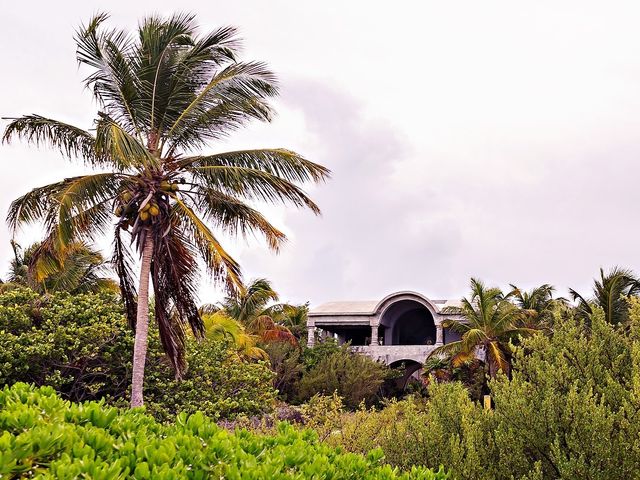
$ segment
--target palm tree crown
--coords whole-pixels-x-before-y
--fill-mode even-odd
[[[8,279],[10,283],[27,286],[40,293],[63,291],[74,294],[78,293],[95,292],[103,290],[118,291],[117,283],[105,276],[108,270],[106,262],[101,253],[84,243],[78,242],[69,245],[62,257],[54,255],[46,249],[47,245],[37,242],[24,249],[14,241],[11,241],[14,256],[12,260]]]
[[[604,310],[605,320],[612,324],[620,324],[626,322],[628,318],[628,297],[636,295],[640,292],[640,281],[630,270],[614,267],[607,275],[601,267],[600,272],[600,280],[594,280],[593,297],[591,301],[586,299],[573,289],[568,290],[574,301],[578,300],[577,311],[579,317],[583,318],[586,322],[590,322],[590,316],[593,312],[592,305],[593,303]]]
[[[513,289],[509,296],[511,300],[520,310],[521,321],[518,323],[527,328],[548,330],[551,328],[553,313],[556,306],[567,301],[563,298],[554,298],[555,289],[552,285],[546,284],[533,288],[528,291],[523,290],[512,284],[511,287]]]
[[[235,294],[227,296],[220,305],[220,310],[247,327],[248,332],[258,336],[263,342],[284,341],[297,345],[297,340],[289,328],[283,324],[288,321],[288,315],[301,315],[296,307],[287,304],[273,303],[279,300],[279,296],[267,279],[261,278],[252,281],[246,286],[238,290]]]
[[[484,352],[485,362],[488,368],[490,376],[494,376],[500,370],[508,372],[510,353],[510,341],[521,335],[533,333],[532,329],[518,326],[519,311],[498,288],[487,288],[481,280],[471,279],[471,298],[462,298],[462,305],[458,307],[447,307],[443,312],[459,316],[443,322],[443,327],[451,330],[459,334],[461,339],[439,347],[432,352],[430,356],[447,356],[451,357],[453,365],[458,366],[474,358],[477,353]]]
[[[283,202],[320,212],[316,205],[298,185],[308,181],[317,182],[328,178],[329,170],[285,149],[249,150],[209,154],[199,150],[254,119],[269,121],[273,112],[267,101],[278,93],[275,75],[262,63],[237,60],[240,43],[234,28],[228,26],[199,36],[193,15],[178,14],[166,19],[154,16],[143,19],[135,35],[103,27],[107,16],[101,13],[76,32],[77,61],[90,72],[85,81],[100,108],[91,131],[35,114],[11,120],[3,136],[4,142],[17,138],[54,147],[68,158],[79,158],[99,172],[70,178],[34,190],[12,202],[7,219],[13,229],[25,223],[44,222],[52,250],[61,253],[76,240],[91,239],[112,227],[115,212],[114,262],[129,320],[137,328],[134,358],[134,405],[142,404],[140,363],[144,365],[150,275],[155,295],[155,315],[164,349],[179,375],[184,368],[184,327],[188,324],[198,337],[205,331],[195,302],[199,259],[203,261],[211,275],[233,293],[241,283],[239,264],[221,246],[210,225],[234,234],[260,233],[276,251],[286,237],[246,201]],[[129,244],[134,245],[141,259],[139,292],[134,285]]]

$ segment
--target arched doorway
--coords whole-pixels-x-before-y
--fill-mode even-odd
[[[402,369],[402,375],[395,380],[395,386],[398,390],[400,392],[404,391],[410,380],[419,381],[423,365],[415,360],[407,359],[392,362],[389,366],[395,369]]]
[[[434,319],[432,313],[421,303],[415,300],[407,299],[402,299],[391,304],[382,314],[380,322],[385,345],[433,345],[436,341],[436,329]]]

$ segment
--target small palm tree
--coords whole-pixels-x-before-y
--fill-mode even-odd
[[[306,339],[307,331],[307,322],[309,310],[309,302],[301,305],[281,304],[272,308],[273,315],[280,324],[288,328],[298,341],[302,339]]]
[[[550,330],[554,311],[557,305],[567,302],[564,298],[553,298],[555,288],[549,284],[545,284],[527,291],[523,290],[512,284],[511,285],[512,291],[509,295],[512,301],[520,310],[521,316],[520,325],[524,327],[541,330]]]
[[[320,211],[298,184],[309,181],[318,182],[328,177],[329,170],[285,149],[244,150],[211,154],[200,151],[211,141],[220,140],[252,119],[267,121],[273,116],[268,100],[279,93],[275,77],[263,63],[238,61],[239,40],[233,27],[224,27],[198,37],[194,15],[178,14],[166,19],[154,16],[143,19],[135,35],[102,27],[108,15],[100,14],[76,32],[77,61],[90,71],[84,85],[92,91],[99,109],[92,131],[34,114],[11,120],[3,136],[5,142],[19,137],[35,145],[48,144],[70,158],[79,158],[99,172],[70,178],[35,189],[11,203],[7,221],[14,230],[24,223],[42,222],[47,227],[47,241],[59,256],[77,240],[91,239],[110,229],[115,230],[113,259],[129,321],[135,329],[131,406],[142,406],[144,370],[147,348],[150,278],[155,295],[155,315],[162,345],[179,378],[186,365],[184,357],[185,329],[188,325],[196,336],[204,335],[204,326],[196,304],[199,257],[210,273],[232,293],[241,285],[240,267],[222,246],[209,224],[233,234],[262,233],[271,249],[277,250],[286,237],[246,201],[285,203]],[[134,288],[131,244],[140,259],[139,289]]]
[[[15,241],[11,241],[14,256],[12,260],[8,279],[10,283],[28,286],[39,293],[45,293],[57,291],[64,291],[74,294],[107,290],[117,292],[119,287],[115,281],[105,276],[108,271],[107,264],[101,253],[82,242],[75,242],[69,245],[62,257],[53,254],[46,243],[35,243],[23,250]]]
[[[593,312],[592,304],[598,306],[604,311],[605,319],[608,323],[615,325],[625,323],[628,319],[628,298],[640,293],[640,281],[631,270],[614,267],[606,275],[601,267],[600,272],[600,280],[594,280],[593,296],[591,300],[587,300],[576,291],[572,289],[568,290],[573,300],[578,302],[576,310],[578,316],[588,324],[590,323],[590,319]]]
[[[246,326],[248,332],[258,336],[263,342],[284,341],[297,345],[297,339],[289,329],[282,322],[285,313],[291,306],[284,304],[269,304],[273,302],[278,301],[279,297],[267,279],[262,278],[251,281],[246,287],[241,288],[234,295],[226,296],[219,308],[232,318]]]
[[[484,354],[484,362],[490,377],[495,377],[498,371],[509,372],[511,350],[510,343],[519,336],[532,334],[536,330],[518,326],[519,311],[498,288],[486,288],[484,283],[476,279],[471,279],[471,298],[462,298],[462,305],[458,307],[447,307],[442,313],[452,314],[459,317],[443,321],[443,327],[452,330],[460,335],[462,339],[444,345],[435,349],[429,356],[439,356],[450,357],[453,368],[472,360],[479,354]]]
[[[202,315],[203,322],[205,327],[206,336],[212,339],[228,341],[233,349],[240,359],[245,360],[269,360],[268,354],[262,349],[256,346],[260,338],[255,335],[248,334],[245,330],[244,326],[221,311],[213,313],[207,313]]]

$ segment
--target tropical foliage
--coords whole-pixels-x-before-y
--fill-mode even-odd
[[[296,431],[293,427],[282,424],[272,436],[260,436],[244,431],[230,433],[220,428],[210,419],[200,413],[191,415],[179,414],[173,423],[162,425],[140,411],[122,411],[94,402],[75,404],[61,400],[50,387],[37,389],[24,384],[17,384],[0,392],[0,476],[11,478],[31,477],[65,479],[88,478],[99,480],[132,478],[137,479],[192,479],[215,478],[273,479],[327,478],[336,479],[390,480],[399,479],[433,480],[449,478],[443,471],[438,473],[416,466],[406,474],[384,464],[381,451],[376,449],[365,456],[345,452],[320,442],[312,431]]]
[[[41,293],[63,291],[73,294],[78,293],[97,292],[103,290],[118,291],[117,283],[107,276],[109,269],[102,254],[85,243],[81,242],[75,242],[69,245],[62,255],[56,255],[44,244],[37,242],[24,249],[14,241],[11,241],[14,257],[11,262],[8,282],[17,285],[27,286]]]
[[[272,303],[279,301],[279,296],[267,279],[262,278],[251,281],[248,285],[240,287],[233,295],[227,296],[219,306],[208,307],[213,311],[220,311],[245,326],[250,333],[257,336],[262,342],[266,343],[282,341],[297,344],[297,338],[285,324],[299,327],[301,321],[306,322],[306,306],[298,307],[293,305]]]
[[[586,299],[573,289],[570,289],[570,293],[574,301],[578,300],[578,305],[577,310],[580,317],[588,323],[594,311],[594,306],[601,308],[604,313],[606,321],[613,324],[621,324],[626,322],[628,318],[628,299],[632,296],[637,295],[640,291],[640,281],[630,270],[614,267],[609,273],[605,274],[603,268],[600,269],[600,279],[594,280],[593,297],[590,301]]]
[[[602,309],[596,308],[591,320],[591,329],[585,330],[583,320],[572,315],[555,318],[553,335],[536,335],[523,339],[520,346],[515,347],[511,378],[501,374],[489,383],[495,408],[487,411],[481,403],[472,401],[461,383],[430,383],[428,399],[412,398],[401,401],[390,401],[384,409],[361,408],[355,412],[343,411],[335,401],[313,402],[322,404],[322,409],[307,409],[316,420],[309,422],[329,443],[353,452],[365,452],[374,447],[381,447],[388,462],[404,469],[416,464],[430,466],[444,465],[454,478],[463,480],[554,479],[588,478],[602,480],[617,478],[635,478],[640,468],[640,452],[637,447],[640,425],[637,419],[640,403],[640,300],[635,298],[630,301],[629,320],[625,326],[615,326],[606,321]]]
[[[563,304],[567,301],[562,298],[554,298],[555,288],[547,283],[528,291],[521,289],[514,285],[511,285],[512,291],[509,296],[511,301],[520,309],[521,320],[518,322],[524,327],[539,330],[549,331],[553,320],[554,312],[558,306]]]
[[[154,16],[143,19],[134,35],[122,30],[105,28],[106,14],[98,14],[76,32],[77,61],[88,74],[84,82],[100,107],[92,129],[84,129],[40,115],[28,115],[12,120],[4,132],[4,142],[19,138],[36,145],[47,145],[59,150],[65,157],[81,159],[97,172],[74,177],[32,190],[10,204],[8,222],[12,229],[28,223],[42,223],[46,228],[45,246],[59,258],[77,241],[92,239],[112,229],[115,212],[114,261],[130,324],[137,329],[134,349],[132,406],[141,405],[148,326],[149,277],[154,289],[154,311],[162,345],[178,377],[185,373],[185,326],[189,326],[196,337],[204,336],[204,326],[195,302],[200,258],[211,275],[233,293],[240,285],[240,267],[219,242],[209,225],[233,234],[261,233],[273,250],[277,250],[286,237],[246,201],[285,203],[319,212],[318,208],[301,188],[300,183],[321,181],[328,177],[328,170],[287,149],[246,150],[221,153],[202,153],[202,149],[253,119],[265,121],[273,116],[269,102],[278,92],[275,76],[264,63],[238,61],[240,43],[235,29],[227,26],[198,36],[194,15],[178,14],[166,19]],[[135,290],[129,243],[141,259],[139,290]]]
[[[0,294],[0,386],[21,382],[52,386],[65,398],[75,401],[101,399],[121,405],[130,390],[131,352],[134,340],[133,335],[126,322],[123,305],[115,295],[110,293],[69,295],[65,293],[55,293],[44,296],[25,288],[13,288]],[[180,382],[175,379],[159,341],[157,333],[152,333],[149,338],[148,385],[146,406],[149,412],[161,419],[172,418],[176,413],[202,411],[214,418],[229,418],[239,414],[254,415],[273,410],[276,393],[272,386],[273,374],[264,363],[246,363],[239,360],[236,347],[225,339],[207,338],[200,342],[190,342],[185,355],[191,366]]]
[[[459,317],[443,321],[443,327],[460,335],[461,339],[444,345],[434,350],[430,356],[446,356],[451,358],[453,366],[458,366],[471,361],[478,355],[482,356],[490,377],[495,377],[498,371],[508,372],[510,367],[511,349],[511,342],[520,336],[535,333],[533,329],[521,326],[518,321],[521,317],[521,313],[498,288],[487,288],[481,280],[471,279],[471,295],[468,299],[463,297],[460,307],[447,307],[445,312]]]
[[[247,333],[243,325],[230,317],[221,311],[213,313],[206,313],[202,315],[207,338],[228,341],[241,359],[258,360],[268,360],[269,356],[263,349],[257,346],[259,340],[258,336]]]
[[[352,408],[357,408],[361,403],[372,404],[385,380],[390,374],[389,368],[364,355],[355,354],[349,351],[347,346],[342,346],[329,355],[322,357],[315,365],[309,366],[300,379],[298,389],[298,400],[305,401],[317,394],[331,395],[335,392],[343,398],[346,406]]]

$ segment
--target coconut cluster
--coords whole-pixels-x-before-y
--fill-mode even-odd
[[[126,229],[133,227],[140,223],[154,222],[162,213],[169,214],[169,196],[180,189],[179,183],[185,183],[184,179],[178,179],[178,181],[173,182],[166,180],[154,182],[141,182],[134,187],[126,190],[119,195],[115,202],[115,207],[114,214],[120,218],[119,223]]]

